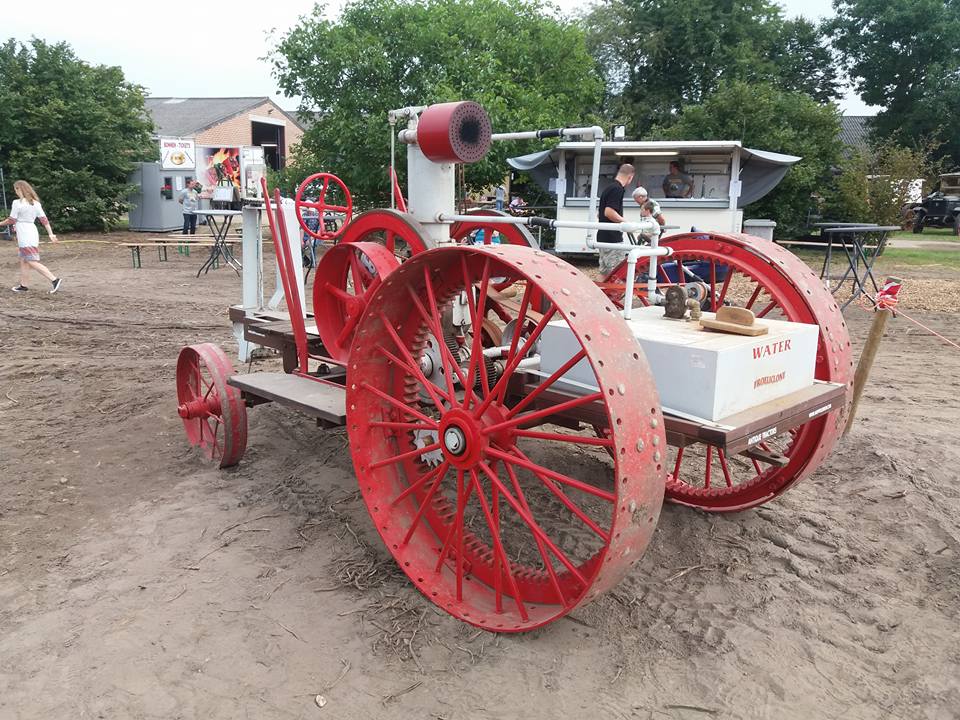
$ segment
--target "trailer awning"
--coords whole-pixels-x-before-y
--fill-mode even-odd
[[[737,206],[741,208],[762,198],[775,188],[783,178],[791,166],[800,161],[801,157],[747,148],[741,148],[740,173],[741,191]]]
[[[741,191],[738,201],[738,209],[760,200],[777,186],[791,166],[800,161],[801,157],[741,147],[736,142],[726,146],[732,152],[740,152],[740,171]],[[550,182],[557,174],[560,150],[554,149],[537,152],[508,159],[508,164],[514,169],[528,173],[537,184],[545,190],[555,193],[555,183]],[[593,143],[582,143],[584,151],[592,152]],[[574,149],[567,147],[568,154]],[[689,149],[680,144],[681,149]],[[726,144],[713,143],[717,146]],[[568,168],[569,175],[573,168]]]

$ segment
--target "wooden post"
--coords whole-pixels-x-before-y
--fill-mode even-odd
[[[860,357],[855,373],[852,404],[846,426],[843,432],[843,437],[849,433],[854,421],[860,400],[882,338],[887,320],[893,314],[890,309],[882,308],[875,311],[874,318],[867,340]]]

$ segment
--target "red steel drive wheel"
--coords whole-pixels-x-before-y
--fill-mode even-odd
[[[571,265],[540,251],[512,246],[450,246],[416,256],[389,276],[366,309],[351,349],[347,380],[347,423],[354,464],[362,492],[375,526],[399,565],[426,597],[457,618],[491,631],[516,632],[543,626],[615,585],[643,553],[652,536],[663,500],[665,436],[656,388],[647,363],[625,323],[597,287]],[[441,320],[450,300],[469,287],[469,315],[475,327],[484,316],[492,277],[521,277],[525,282],[523,296],[512,312],[515,329],[501,358],[490,364],[481,361],[482,332],[472,332],[466,359],[441,344],[442,371],[432,383],[421,370],[428,338],[441,337]],[[548,341],[562,343],[546,363],[533,353]],[[542,313],[531,309],[531,297],[539,292],[547,304]],[[612,428],[607,438],[593,436],[591,424]],[[564,379],[572,367],[584,383],[572,384]]]
[[[434,244],[418,221],[410,214],[391,209],[377,209],[360,214],[349,224],[340,239],[339,243],[377,242],[383,245],[389,250],[402,262],[417,254],[432,248]]]
[[[318,331],[328,356],[340,362],[346,362],[356,327],[370,299],[385,277],[398,267],[400,263],[391,251],[382,245],[372,242],[352,242],[337,245],[327,251],[318,263],[313,290],[313,309]]]
[[[246,408],[239,390],[227,385],[227,379],[234,374],[233,365],[219,346],[211,343],[203,343],[182,348],[178,358],[176,375],[178,400],[178,413],[182,419],[190,444],[199,447],[206,457],[219,462],[219,467],[223,468],[235,465],[239,462],[245,450],[247,437],[247,419]]]
[[[661,244],[674,248],[674,255],[666,261],[682,263],[689,270],[677,276],[677,265],[658,271],[660,283],[681,279],[679,284],[704,283],[708,286],[706,309],[713,311],[724,304],[752,309],[758,318],[817,324],[820,329],[815,375],[816,379],[852,386],[854,371],[848,331],[837,303],[815,274],[801,259],[771,241],[741,234],[691,233],[667,237]],[[710,511],[736,511],[766,503],[812,473],[835,446],[847,420],[848,406],[839,407],[759,446],[762,451],[789,459],[786,465],[771,464],[741,455],[728,457],[719,448],[697,445],[671,449],[666,492],[668,500]],[[625,262],[606,279],[608,283],[625,282]],[[607,294],[623,298],[623,290],[617,292],[608,287]]]

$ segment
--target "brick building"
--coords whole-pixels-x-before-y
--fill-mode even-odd
[[[197,145],[230,147],[243,146],[263,146],[266,164],[275,169],[284,168],[292,146],[298,143],[305,128],[294,116],[284,111],[267,97],[194,98],[151,97],[146,99],[146,107],[152,118],[157,136],[193,138]]]

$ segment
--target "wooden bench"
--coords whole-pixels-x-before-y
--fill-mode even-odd
[[[191,247],[212,247],[217,243],[212,239],[192,239],[196,236],[182,236],[178,239],[172,236],[168,238],[146,238],[137,242],[124,242],[119,245],[130,248],[132,256],[133,268],[142,268],[141,253],[141,248],[156,248],[158,253],[158,261],[168,261],[167,248],[176,246],[178,254],[189,256]],[[230,245],[240,241],[227,240]],[[215,267],[219,265],[217,261]]]

